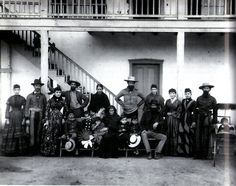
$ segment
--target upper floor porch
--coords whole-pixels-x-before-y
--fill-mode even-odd
[[[218,32],[222,29],[235,32],[234,23],[236,16],[236,4],[235,0],[0,0],[0,18],[5,21],[0,22],[0,29],[8,29],[18,27],[15,29],[40,29],[45,26],[50,30],[65,30],[100,31],[152,31],[154,32],[163,30],[176,32],[182,29],[188,29],[201,32],[207,29],[214,30]]]

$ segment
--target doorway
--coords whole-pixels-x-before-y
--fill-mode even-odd
[[[150,92],[150,88],[152,84],[156,84],[158,88],[158,93],[161,94],[162,92],[162,68],[163,60],[147,59],[131,59],[130,61],[129,59],[130,65],[130,74],[134,76],[137,80],[138,81],[135,85],[135,88],[140,92],[146,97]],[[139,120],[142,114],[143,106],[139,108]]]

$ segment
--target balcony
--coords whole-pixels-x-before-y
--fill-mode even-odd
[[[236,18],[236,4],[235,0],[47,0],[0,0],[0,17],[5,18],[42,18],[40,17],[58,19],[87,19],[92,20],[96,19],[103,20],[107,20],[116,19],[123,20],[127,19],[132,20],[138,19],[145,20],[175,20],[198,19],[217,20],[232,19]]]

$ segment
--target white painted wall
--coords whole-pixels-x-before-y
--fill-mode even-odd
[[[117,33],[112,35],[111,33],[97,33],[91,35],[87,33],[61,32],[51,32],[50,36],[56,44],[56,46],[87,70],[90,73],[116,94],[127,85],[123,80],[129,75],[129,64],[128,59],[150,58],[155,59],[164,59],[163,70],[163,81],[162,94],[167,100],[169,88],[176,88],[177,75],[176,68],[176,35],[172,33],[162,33],[155,35],[148,33],[138,33],[134,35],[130,33]],[[230,47],[227,55],[225,51],[227,47],[225,36],[214,33],[200,35],[194,34],[186,34],[185,57],[185,63],[183,73],[182,92],[179,93],[181,98],[183,95],[184,88],[188,87],[193,90],[193,98],[197,98],[202,92],[197,88],[204,82],[209,82],[216,86],[212,90],[211,94],[217,98],[218,102],[230,102],[234,101],[232,84],[233,86],[232,75],[233,71],[231,67],[234,61],[233,52],[234,48]]]
[[[168,90],[171,88],[176,88],[177,83],[176,48],[176,35],[172,33],[162,33],[155,35],[148,33],[138,33],[134,35],[130,33],[117,33],[112,35],[111,33],[97,33],[91,35],[85,32],[81,33],[71,32],[50,32],[51,41],[55,42],[57,47],[82,66],[86,70],[116,94],[123,88],[127,86],[124,80],[129,74],[129,59],[134,59],[147,58],[164,60],[163,69],[162,94],[166,100],[168,97]],[[184,88],[188,87],[193,90],[193,98],[196,99],[202,92],[197,88],[204,82],[209,82],[216,86],[211,93],[216,98],[218,102],[236,102],[233,81],[235,76],[235,65],[234,60],[236,57],[234,53],[235,47],[230,46],[235,43],[223,35],[215,34],[204,34],[200,36],[196,34],[186,34],[185,57],[185,63],[183,73],[182,92],[179,93],[181,98]],[[11,55],[12,72],[11,86],[16,83],[20,84],[22,88],[21,95],[26,96],[33,91],[32,81],[40,76],[40,71],[21,54],[12,48]],[[229,48],[228,43],[231,43]]]

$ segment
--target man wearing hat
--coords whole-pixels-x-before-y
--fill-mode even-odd
[[[72,80],[68,81],[68,83],[70,85],[71,89],[68,91],[62,92],[62,96],[65,97],[65,100],[69,109],[69,110],[73,112],[75,116],[75,118],[79,118],[83,116],[84,116],[84,109],[88,104],[89,100],[85,95],[78,91],[76,91],[76,87],[77,89],[80,85],[80,83],[76,81]]]
[[[38,153],[40,149],[41,138],[42,126],[42,120],[44,117],[45,110],[46,108],[47,100],[45,95],[41,93],[41,88],[44,84],[43,83],[42,84],[40,79],[36,79],[35,78],[34,83],[30,83],[34,86],[34,92],[33,92],[27,96],[26,102],[25,113],[26,120],[26,124],[29,125],[30,143],[30,147],[32,151],[32,153]]]
[[[157,100],[151,100],[150,106],[150,110],[145,111],[143,114],[140,124],[142,133],[141,132],[143,142],[148,156],[149,161],[152,157],[150,146],[148,139],[148,137],[151,137],[156,139],[159,140],[159,144],[157,140],[158,145],[157,145],[155,150],[154,159],[159,159],[162,157],[161,154],[163,147],[167,139],[166,135],[162,134],[162,130],[164,122],[163,116],[161,110],[161,105],[158,104]]]
[[[164,106],[164,98],[160,95],[158,93],[158,89],[156,84],[152,84],[151,87],[151,93],[146,96],[145,101],[145,102],[143,110],[145,111],[151,108],[150,107],[151,100],[154,100],[152,99],[156,100],[161,107],[161,110]]]
[[[116,96],[115,100],[122,106],[124,114],[125,117],[130,118],[138,118],[138,109],[144,102],[144,97],[141,93],[137,91],[134,86],[137,81],[136,81],[134,76],[129,76],[128,79],[125,79],[128,85],[128,87],[120,91],[120,93]],[[119,98],[124,97],[124,101],[123,101]],[[141,100],[140,102],[138,99],[139,97]]]
[[[203,90],[203,94],[197,98],[196,105],[195,117],[196,119],[196,136],[195,134],[196,140],[196,147],[195,158],[200,159],[207,159],[208,157],[210,139],[210,135],[211,129],[213,124],[217,123],[217,103],[215,98],[209,94],[210,90],[215,86],[208,84],[210,83],[204,83],[198,88]],[[211,117],[211,116],[213,113],[213,121]]]

